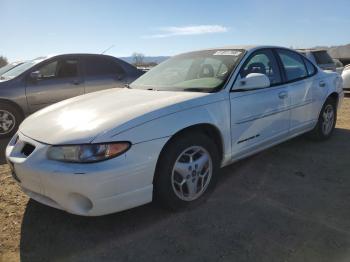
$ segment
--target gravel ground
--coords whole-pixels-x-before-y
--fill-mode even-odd
[[[0,261],[94,261],[98,260],[129,261],[257,261],[263,262],[284,261],[327,262],[332,261],[343,262],[350,260],[350,98],[347,98],[338,117],[337,129],[331,139],[323,143],[312,142],[303,137],[299,137],[223,169],[216,190],[206,202],[194,209],[176,213],[171,213],[151,204],[120,213],[101,217],[89,218],[76,216],[47,207],[28,199],[19,189],[10,176],[8,166],[4,164],[0,166]],[[1,141],[0,146],[4,147],[7,141]]]

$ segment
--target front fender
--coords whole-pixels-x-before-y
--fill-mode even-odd
[[[200,124],[208,124],[212,125],[218,129],[221,135],[223,144],[224,162],[229,160],[231,153],[230,122],[230,101],[227,99],[177,112],[147,122],[117,134],[112,134],[108,133],[98,137],[92,142],[96,143],[108,141],[129,141],[133,144],[136,144],[152,140],[163,138],[168,138],[163,140],[164,144],[175,134],[188,127]]]
[[[24,114],[24,115],[28,115],[28,106],[25,92],[25,88],[23,84],[20,80],[16,79],[12,79],[14,80],[10,80],[3,82],[0,83],[0,100],[3,101],[9,101],[15,104],[20,107]]]

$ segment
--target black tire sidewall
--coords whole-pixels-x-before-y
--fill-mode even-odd
[[[329,138],[330,138],[334,131],[336,125],[337,115],[337,109],[336,104],[337,104],[335,100],[331,98],[328,98],[324,104],[320,113],[318,121],[316,128],[316,138],[319,140],[325,140]],[[325,110],[328,105],[331,105],[333,108],[334,113],[334,117],[333,126],[331,131],[328,135],[324,134],[322,126],[323,124],[324,119],[323,118],[323,114]]]
[[[158,161],[154,185],[155,186],[154,193],[156,200],[164,206],[173,210],[176,210],[194,206],[204,201],[207,197],[214,189],[217,181],[220,158],[219,157],[219,153],[217,147],[208,136],[204,135],[204,134],[188,133],[170,142],[162,152]],[[171,177],[174,164],[180,154],[187,148],[192,146],[200,146],[206,149],[210,155],[211,159],[212,159],[213,169],[212,177],[206,190],[198,199],[191,201],[184,201],[177,197],[172,187]]]

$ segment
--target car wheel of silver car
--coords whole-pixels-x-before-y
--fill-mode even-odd
[[[0,138],[8,137],[14,135],[14,134],[17,130],[20,123],[23,119],[22,115],[17,108],[10,104],[6,103],[0,103]]]
[[[162,152],[158,161],[156,174],[154,182],[155,192],[155,198],[165,206],[175,210],[194,205],[198,203],[205,198],[214,187],[216,183],[219,164],[219,153],[217,147],[210,138],[203,134],[199,133],[187,133],[180,137],[176,138],[170,142]]]
[[[327,100],[323,106],[319,116],[318,122],[316,126],[310,133],[310,137],[316,140],[325,140],[329,138],[332,134],[334,130],[336,124],[337,116],[337,111],[336,107],[337,101],[333,98],[331,97],[327,99]]]

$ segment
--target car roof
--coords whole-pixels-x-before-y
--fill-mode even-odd
[[[86,53],[65,53],[61,54],[57,54],[44,56],[43,59],[53,58],[53,57],[70,56],[102,56],[107,57],[116,58],[116,57],[109,55],[102,54]]]
[[[286,48],[286,47],[270,45],[231,45],[229,46],[218,47],[212,48],[208,48],[200,50],[197,51],[201,51],[218,50],[223,50],[238,49],[242,50],[251,51],[258,49],[271,48]]]
[[[37,61],[39,62],[47,60],[52,58],[69,57],[73,56],[92,57],[106,57],[106,58],[118,60],[119,63],[121,64],[125,64],[125,62],[128,66],[130,64],[126,62],[119,58],[109,55],[102,54],[86,53],[65,53],[61,54],[54,54],[38,57],[30,61]]]
[[[318,48],[308,48],[310,49],[304,48],[306,49],[296,49],[297,51],[302,52],[316,52],[323,51],[327,51],[326,49]]]
[[[38,60],[39,62],[53,58],[68,57],[74,56],[87,57],[105,57],[119,62],[117,63],[125,69],[123,70],[130,70],[137,71],[138,69],[136,67],[129,63],[117,57],[111,55],[91,53],[64,53],[62,54],[48,55],[34,59],[34,60]]]

